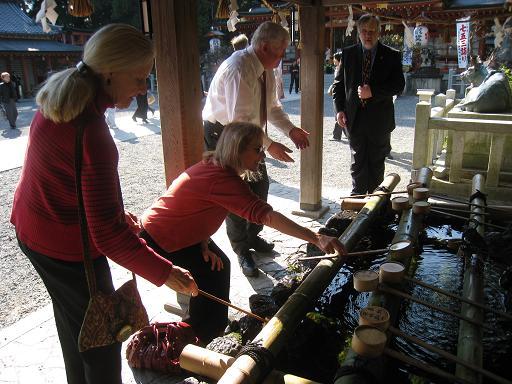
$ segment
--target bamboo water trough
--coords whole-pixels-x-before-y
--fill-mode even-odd
[[[311,303],[319,297],[337,273],[345,261],[344,256],[339,258],[322,260],[312,271],[286,302],[255,338],[252,342],[266,349],[275,357],[280,351],[303,318]],[[388,202],[388,195],[377,193],[377,196],[372,197],[351,224],[344,232],[340,238],[349,252],[363,236],[376,216],[385,208]],[[247,355],[242,355],[234,361],[219,380],[218,384],[253,383],[263,383],[263,373],[271,368],[258,365],[254,359]],[[393,191],[400,179],[397,174],[391,174],[386,177],[381,186]]]
[[[404,265],[406,273],[408,271],[412,255],[414,254],[414,249],[417,245],[417,238],[422,226],[423,215],[414,214],[412,208],[402,210],[400,222],[396,233],[392,241],[392,244],[405,241],[411,243],[413,251],[408,253],[401,252],[397,253],[390,252],[388,256],[388,261],[398,261]],[[395,324],[400,310],[401,299],[396,296],[390,295],[380,291],[376,291],[371,294],[369,301],[369,306],[379,306],[384,308],[390,313],[390,324]],[[347,354],[346,360],[342,363],[342,367],[348,367],[347,372],[358,372],[349,368],[354,367],[360,358],[351,348]],[[422,168],[417,174],[417,180],[412,181],[418,182],[425,186],[429,185],[432,175],[432,171],[428,168]],[[360,373],[352,373],[349,375],[338,377],[334,384],[351,383],[356,382],[363,379]],[[373,359],[368,365],[377,372],[377,375],[383,375],[385,365],[381,359]]]

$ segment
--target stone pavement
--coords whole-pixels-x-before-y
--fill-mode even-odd
[[[12,325],[0,330],[0,383],[66,383],[62,355],[54,322],[52,307],[47,305]],[[256,259],[261,274],[256,278],[246,278],[239,269],[237,259],[231,248],[223,225],[213,238],[229,257],[232,264],[231,289],[230,299],[236,305],[248,309],[248,297],[254,293],[269,293],[277,280],[287,274],[288,260],[295,255],[305,253],[305,242],[284,235],[270,228],[265,228],[263,236],[276,244],[275,251],[269,255],[259,255]],[[4,129],[0,141],[0,171],[22,166],[30,119],[26,117],[32,114],[35,107],[33,101],[28,100],[19,103],[20,117],[18,124],[19,129],[14,130]],[[138,277],[139,289],[151,321],[177,321],[177,317],[163,310],[164,303],[177,300],[175,295],[166,287],[157,287]],[[137,124],[130,119],[133,109],[116,113],[116,122],[124,128],[110,131],[117,142],[152,134],[160,131],[158,111],[149,119],[150,123],[145,125]],[[277,183],[272,183],[270,188],[269,203],[280,212],[291,217],[291,211],[298,209],[299,190]],[[323,218],[317,221],[306,218],[292,217],[295,221],[316,231],[329,216],[339,210],[339,205],[335,202],[340,195],[349,192],[337,189],[323,190],[324,203],[330,210]],[[124,384],[135,383],[167,383],[176,382],[175,378],[143,371],[132,372],[123,358],[123,380]],[[112,273],[117,287],[130,278],[131,273],[112,262]],[[298,100],[301,95],[287,95],[283,102]],[[230,317],[237,317],[241,315],[230,309]]]

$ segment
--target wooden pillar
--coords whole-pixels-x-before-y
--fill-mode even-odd
[[[304,6],[300,7],[301,39],[302,44],[300,76],[301,80],[301,127],[309,132],[310,147],[305,150],[301,151],[301,160],[300,169],[301,173],[300,184],[300,210],[293,213],[310,217],[320,217],[326,211],[327,207],[322,208],[321,201],[322,179],[322,154],[323,132],[324,84],[324,59],[325,11],[321,4],[308,7]]]
[[[28,61],[27,57],[23,56],[22,55],[21,62],[22,60],[23,72],[24,92],[25,96],[27,97],[34,96],[36,95],[31,95],[30,76],[30,69],[27,59]]]
[[[203,134],[200,103],[201,99],[200,72],[197,30],[197,1],[161,0],[152,0],[151,5],[154,40],[156,48],[156,67],[158,87],[162,139],[164,158],[166,181],[167,186],[182,172],[188,167],[200,160],[203,152]]]

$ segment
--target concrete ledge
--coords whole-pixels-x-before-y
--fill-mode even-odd
[[[325,206],[321,206],[319,209],[315,210],[306,210],[302,209],[296,210],[292,210],[292,214],[298,216],[307,217],[313,219],[318,219],[322,217],[329,209],[329,207]]]

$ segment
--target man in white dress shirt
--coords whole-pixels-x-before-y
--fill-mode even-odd
[[[303,149],[309,146],[308,133],[292,123],[276,96],[276,85],[273,69],[278,66],[289,43],[288,31],[278,24],[270,22],[265,22],[259,26],[253,35],[250,46],[245,49],[236,51],[222,63],[211,82],[202,116],[204,123],[205,142],[208,150],[213,150],[224,126],[229,123],[236,121],[250,122],[261,126],[266,131],[267,121],[290,137],[297,149]],[[235,215],[228,215],[226,221],[227,233],[234,251],[237,255],[244,275],[249,276],[257,276],[258,272],[253,259],[252,249],[258,252],[270,252],[275,245],[266,241],[258,235],[263,226],[250,223]],[[266,151],[275,159],[286,162],[291,162],[294,160],[287,154],[293,152],[283,144],[276,142],[265,136],[263,143]],[[249,183],[253,192],[266,201],[269,187],[269,181],[265,165],[263,161],[260,166],[261,179]],[[262,92],[264,85],[266,93]]]

